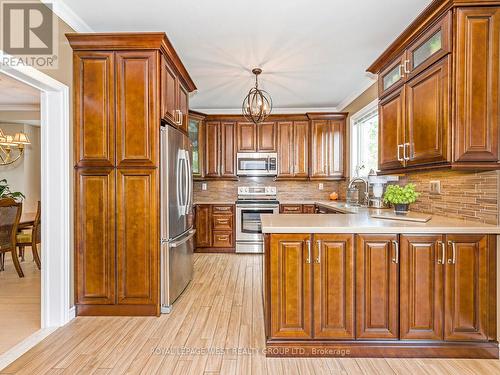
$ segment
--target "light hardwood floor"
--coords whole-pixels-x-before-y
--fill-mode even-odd
[[[27,247],[25,253],[25,261],[20,263],[25,275],[25,278],[20,278],[15,270],[10,253],[5,255],[5,270],[0,272],[0,355],[40,329],[40,314],[41,310],[40,299],[40,271],[32,260],[32,255],[29,247]]]
[[[208,254],[195,254],[195,278],[174,306],[173,312],[160,318],[138,317],[80,317],[57,331],[1,372],[5,374],[215,374],[364,374],[471,374],[500,374],[500,362],[495,360],[357,359],[348,358],[290,359],[267,359],[261,352],[265,345],[261,293],[261,274],[260,255]],[[226,348],[226,352],[207,355],[188,351],[182,349]],[[239,348],[245,352],[235,353],[232,348]]]

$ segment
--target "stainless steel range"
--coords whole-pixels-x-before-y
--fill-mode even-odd
[[[276,197],[276,187],[238,187],[238,199],[236,202],[236,253],[263,253],[263,237],[261,227],[261,223],[260,214],[268,214],[279,213],[279,203]]]

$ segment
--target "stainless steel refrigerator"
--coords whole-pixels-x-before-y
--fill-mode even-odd
[[[161,313],[169,313],[175,300],[180,296],[192,278],[193,270],[194,231],[193,226],[193,184],[191,164],[191,145],[187,136],[175,128],[168,126],[161,126],[161,216],[160,220],[161,224]]]

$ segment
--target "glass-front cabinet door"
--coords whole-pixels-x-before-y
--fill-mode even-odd
[[[188,126],[188,135],[192,145],[192,170],[194,178],[203,178],[203,157],[202,153],[203,147],[203,117],[190,113],[189,117]]]
[[[414,76],[443,57],[450,52],[450,20],[451,14],[447,14],[431,28],[426,32],[411,45],[408,50],[408,59],[404,62],[406,63],[405,68],[410,77]]]
[[[404,55],[403,55],[392,63],[381,72],[380,75],[381,78],[378,80],[379,84],[379,97],[392,91],[401,85],[404,81]]]

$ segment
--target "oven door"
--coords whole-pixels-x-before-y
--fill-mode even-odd
[[[275,205],[264,207],[259,207],[248,205],[237,205],[236,212],[236,241],[263,242],[261,219],[260,218],[260,214],[275,214],[279,212],[279,206]]]

